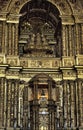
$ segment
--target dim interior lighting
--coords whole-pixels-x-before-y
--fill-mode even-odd
[[[41,97],[45,97],[45,93],[44,90],[42,90],[41,95]]]

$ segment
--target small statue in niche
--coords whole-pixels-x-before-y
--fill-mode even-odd
[[[34,45],[35,38],[35,34],[32,34],[31,37],[31,44]]]
[[[46,38],[43,34],[41,36],[43,44],[44,45],[48,45]]]
[[[44,89],[42,89],[41,96],[45,96],[45,92]]]
[[[36,36],[36,43],[37,45],[41,45],[41,38],[40,33],[37,33]]]

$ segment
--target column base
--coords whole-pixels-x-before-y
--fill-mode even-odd
[[[8,127],[3,130],[20,130],[20,128],[16,128],[16,129],[12,127]]]
[[[83,130],[83,127],[79,127],[79,130]]]
[[[56,130],[83,130],[83,127],[79,128],[75,128],[77,127],[73,128],[56,128]]]
[[[0,130],[4,130],[4,128],[0,128]]]

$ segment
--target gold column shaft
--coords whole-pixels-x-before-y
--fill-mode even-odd
[[[18,106],[18,124],[19,126],[23,126],[23,90],[22,90],[24,87],[24,83],[21,84],[19,81],[19,90],[18,99],[19,97]]]
[[[60,107],[59,105],[60,109],[60,127],[64,126],[63,125],[63,87],[60,83],[59,88],[60,97],[59,95]]]
[[[83,55],[83,24],[81,24],[81,39],[82,37],[81,42],[81,52]]]
[[[74,88],[75,90],[74,85],[74,81],[71,81],[70,83],[70,87],[71,99],[71,127],[75,127],[76,122],[75,124],[76,121],[75,120],[75,93]]]
[[[18,24],[17,23],[13,23],[12,26],[12,55],[17,55],[18,53]]]
[[[15,38],[14,36],[15,40],[15,44],[14,42],[15,46],[14,44],[15,48],[15,55],[18,55],[18,24],[15,24]]]
[[[69,56],[69,48],[70,50],[69,45],[69,27],[70,26],[66,25],[66,35],[65,33],[66,37],[66,46],[65,44],[66,48],[66,56]]]
[[[18,123],[18,100],[19,96],[18,98],[19,87],[18,82],[19,84],[18,80],[13,81],[15,82],[15,93],[14,97],[15,95],[14,100],[15,100],[14,109],[15,107],[14,112],[14,119],[15,117]]]
[[[62,40],[63,52],[63,56],[66,56],[66,26],[64,25],[62,25]]]
[[[78,107],[79,111],[78,109],[79,113],[79,126],[83,126],[83,119],[82,118],[83,114],[82,101],[82,97],[83,99],[82,94],[82,81],[80,79],[78,82],[78,97],[79,95],[78,102],[79,106]]]
[[[70,45],[69,49],[70,47],[69,54],[70,52],[69,56],[72,56],[73,54],[73,50],[72,43],[73,45],[72,38],[72,27],[73,26],[69,25],[69,47]]]
[[[3,78],[1,78],[1,85],[3,89],[2,92],[3,90],[2,94],[3,92],[2,104],[3,102],[2,111],[2,124],[5,128],[6,122],[6,96],[7,92],[6,92],[5,79]]]
[[[4,126],[6,126],[6,113],[7,105],[6,107],[7,101],[7,80],[3,78],[4,91]]]
[[[7,26],[8,32],[7,30],[7,35],[8,43],[7,41],[8,45],[8,52],[9,50],[8,55],[17,55],[18,53],[18,24],[16,23],[8,23]]]
[[[6,23],[4,20],[3,22],[2,26],[3,24],[2,33],[2,53],[5,53],[5,35]]]
[[[76,81],[76,82],[75,95],[76,100],[75,98],[76,102],[76,107],[75,105],[76,113],[76,125],[78,128],[79,124],[79,115],[78,110],[79,106],[78,99],[79,101],[78,96],[78,81]]]
[[[12,24],[10,23],[8,23],[8,52],[9,50],[8,55],[11,55],[12,53],[12,34],[11,36],[12,32],[12,28],[11,30]]]
[[[5,53],[7,56],[8,52],[8,45],[9,47],[8,42],[8,24],[6,24],[5,27]]]
[[[64,122],[64,127],[67,127],[67,81],[64,81],[63,86],[63,117],[64,119],[63,118]]]
[[[15,43],[16,45],[15,40],[15,26],[16,25],[12,24],[12,40],[11,38],[12,42],[12,49],[11,47],[12,51],[12,55],[16,54],[15,53]]]
[[[17,125],[18,127],[19,117],[19,112],[18,114],[19,110],[19,80],[18,79],[14,81],[16,81],[17,94],[17,106],[16,107],[17,111],[16,115],[17,113],[17,118],[16,116],[17,120]]]
[[[79,54],[80,52],[80,41],[79,37],[80,39],[79,30],[79,24],[77,24],[75,25],[76,29],[76,54]]]
[[[82,79],[81,90],[81,104],[82,102],[81,107],[81,125],[83,128],[83,81]]]
[[[7,86],[7,127],[10,127],[10,109],[11,97],[11,81],[9,79]]]
[[[72,54],[74,57],[76,53],[76,49],[75,42],[76,44],[75,33],[75,25],[73,25],[72,28],[72,33],[71,31],[72,35],[71,33],[72,41],[71,45],[72,43]]]
[[[3,26],[2,21],[0,21],[0,50],[2,53],[2,38],[3,34],[2,36]]]
[[[70,120],[70,114],[71,116],[70,109],[71,111],[70,102],[70,87],[68,82],[67,85],[67,117],[68,121],[67,122],[69,128],[71,123]]]
[[[4,88],[5,90],[4,85],[4,81],[2,77],[0,80],[0,86],[1,84],[0,89],[0,125],[3,126],[4,126],[4,111],[5,113],[4,109],[5,111],[4,104]]]

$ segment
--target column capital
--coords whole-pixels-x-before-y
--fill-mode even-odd
[[[74,25],[74,19],[72,15],[60,15],[60,16],[62,20],[62,25]]]
[[[20,16],[15,14],[8,14],[7,17],[7,23],[19,23],[19,20]]]
[[[83,23],[83,14],[78,14],[80,15],[76,14],[74,15],[75,23]]]
[[[6,21],[6,17],[8,13],[9,12],[2,12],[4,13],[0,13],[0,21]]]

